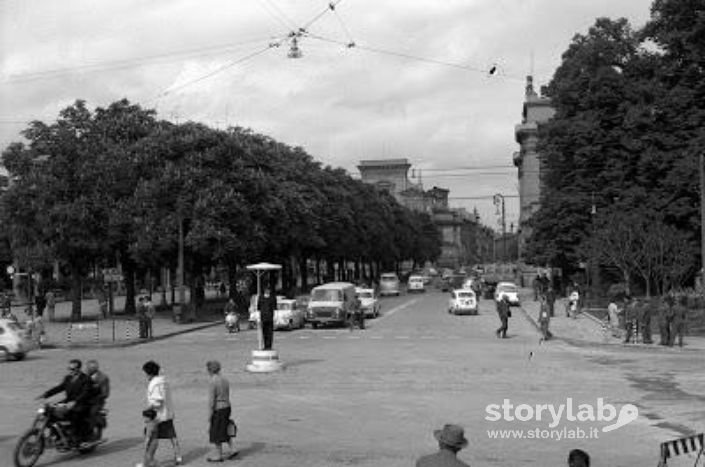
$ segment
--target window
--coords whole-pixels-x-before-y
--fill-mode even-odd
[[[342,295],[340,290],[326,289],[318,289],[313,291],[311,298],[311,301],[319,301],[338,302],[342,301]]]

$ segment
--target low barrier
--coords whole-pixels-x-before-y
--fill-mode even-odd
[[[99,344],[102,340],[115,342],[119,340],[130,340],[139,338],[139,332],[138,327],[140,323],[136,320],[112,320],[100,320],[68,324],[65,333],[65,341],[67,345],[90,342],[94,344]]]
[[[685,437],[661,443],[660,448],[660,459],[658,467],[667,467],[668,460],[673,457],[689,454],[696,454],[697,456],[695,460],[694,467],[698,465],[698,461],[702,458],[705,451],[705,434],[701,433],[694,435]]]

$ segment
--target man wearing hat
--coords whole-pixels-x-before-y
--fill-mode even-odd
[[[423,456],[416,461],[416,467],[468,467],[470,466],[457,458],[457,453],[462,449],[467,446],[468,442],[464,435],[464,429],[457,425],[447,424],[440,430],[434,430],[434,437],[438,440],[439,450],[437,453]]]

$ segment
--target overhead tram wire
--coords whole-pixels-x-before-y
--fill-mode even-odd
[[[222,72],[236,65],[256,57],[273,48],[280,46],[281,43],[273,42],[264,47],[254,52],[234,60],[206,74],[173,88],[168,88],[161,92],[150,101],[157,101],[163,97],[174,93],[175,92],[202,81]]]
[[[335,8],[344,0],[336,0],[329,3],[326,8],[316,15],[310,20],[303,25],[299,30],[300,33],[308,34],[308,30],[312,25],[323,17],[327,12],[331,11],[335,12]]]
[[[78,71],[91,72],[99,72],[132,67],[153,62],[169,63],[181,58],[186,58],[192,56],[214,55],[227,52],[232,49],[255,43],[260,43],[267,40],[277,39],[269,35],[239,42],[170,52],[131,59],[108,61],[71,67],[53,69],[30,73],[18,74],[10,77],[2,82],[7,83],[23,83],[48,78]],[[176,60],[167,60],[172,57]]]
[[[297,27],[296,23],[287,16],[283,12],[275,3],[270,0],[259,0],[264,9],[287,30],[296,29]],[[275,11],[273,12],[268,8],[270,7]]]
[[[329,3],[327,8],[316,15],[295,32],[293,31],[287,34],[286,38],[282,38],[277,41],[269,43],[267,47],[258,51],[236,60],[200,77],[183,84],[173,89],[167,89],[156,96],[152,101],[157,101],[163,97],[181,89],[209,78],[235,65],[245,61],[263,53],[272,48],[281,46],[282,41],[289,37],[300,35],[307,34],[306,29],[320,19],[329,11],[335,11],[335,7],[343,0],[338,0]]]
[[[398,57],[421,62],[430,63],[483,74],[487,76],[488,70],[466,65],[431,58],[423,57],[395,51],[388,50],[376,47],[361,45],[357,43],[352,44],[343,42],[339,40],[326,37],[306,31],[302,34],[306,37],[326,42],[342,45],[348,48],[353,48],[373,53]],[[511,80],[524,83],[526,79],[515,76],[506,74],[499,74],[491,73],[494,75],[503,76]]]

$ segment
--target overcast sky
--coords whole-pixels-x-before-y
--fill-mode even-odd
[[[159,117],[181,122],[191,120],[222,128],[235,125],[247,127],[293,146],[302,146],[316,159],[358,175],[357,164],[362,159],[407,158],[421,173],[425,189],[438,186],[450,189],[451,206],[479,209],[483,222],[497,228],[497,216],[491,200],[466,200],[454,198],[517,194],[517,173],[511,166],[512,154],[519,149],[514,139],[514,125],[520,123],[526,75],[533,72],[536,89],[548,82],[574,34],[585,33],[597,17],[627,17],[635,28],[643,25],[649,17],[651,0],[342,0],[331,11],[325,0],[1,0],[0,8],[2,39],[0,43],[0,147],[20,139],[19,132],[31,120],[55,121],[59,110],[82,98],[92,109],[123,98],[158,111]],[[292,43],[285,39],[288,32],[306,26],[312,36],[299,39],[301,59],[286,58]],[[507,226],[518,218],[518,198],[506,198]]]

